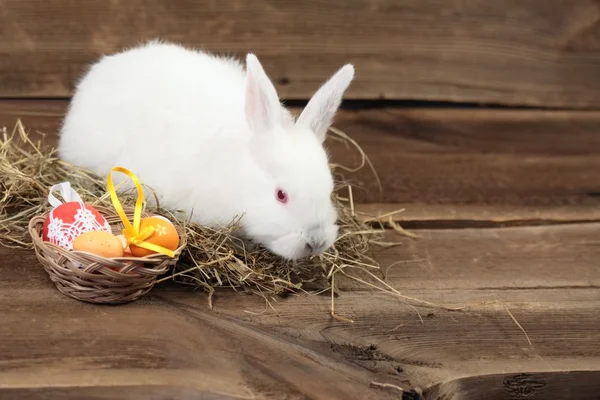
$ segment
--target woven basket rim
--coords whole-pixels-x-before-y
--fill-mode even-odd
[[[29,234],[35,247],[44,248],[70,259],[73,255],[87,258],[94,262],[104,263],[109,265],[119,261],[155,264],[173,258],[166,255],[157,253],[148,255],[143,257],[123,257],[107,258],[83,251],[67,250],[59,246],[43,240],[41,236],[41,228],[50,212],[48,211],[43,214],[32,217],[29,222],[28,227]],[[179,236],[180,241],[178,247],[175,251],[175,258],[176,260],[187,245],[187,236],[184,230],[176,224],[173,224]],[[104,218],[108,218],[117,216],[117,212],[107,207],[99,206],[93,206],[97,209],[105,209],[112,214],[108,216],[101,212]],[[124,207],[125,214],[133,215],[133,207]],[[143,212],[142,217],[158,216],[158,214]]]

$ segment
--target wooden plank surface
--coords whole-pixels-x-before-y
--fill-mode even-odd
[[[72,92],[73,85],[89,63],[99,56],[157,37],[224,53],[241,55],[249,51],[257,52],[284,98],[308,98],[321,82],[345,62],[356,63],[358,77],[348,91],[347,98],[425,100],[584,108],[600,106],[600,43],[598,39],[600,8],[595,0],[566,1],[562,0],[468,0],[375,0],[253,1],[207,1],[131,0],[74,2],[65,0],[0,0],[0,97],[65,97]]]
[[[155,398],[278,398],[382,399],[400,398],[397,391],[372,386],[371,381],[424,390],[428,399],[478,399],[484,389],[491,400],[515,398],[510,392],[532,380],[518,380],[523,372],[543,377],[544,387],[536,389],[538,399],[571,399],[572,392],[588,396],[600,376],[600,305],[598,268],[600,224],[591,224],[578,233],[570,226],[442,231],[421,231],[424,238],[416,242],[403,238],[403,245],[378,256],[384,266],[393,261],[413,261],[426,253],[431,256],[426,263],[410,262],[396,266],[389,274],[389,282],[403,294],[447,306],[467,307],[460,313],[433,308],[418,307],[423,319],[392,295],[347,286],[336,300],[337,312],[356,321],[352,325],[329,318],[329,296],[295,296],[273,299],[274,312],[258,297],[224,291],[217,292],[214,312],[207,309],[206,294],[169,283],[159,285],[147,297],[131,305],[112,307],[88,305],[63,296],[52,285],[31,252],[0,248],[0,309],[4,321],[0,326],[0,398],[40,398],[39,388],[47,388],[59,398],[115,398],[115,386],[134,399],[145,397],[152,387]],[[507,308],[526,331],[532,345],[508,313]],[[565,376],[564,371],[591,371],[586,375]],[[568,254],[576,258],[575,262],[565,265]],[[114,388],[100,395],[103,387]],[[456,246],[469,247],[458,252]]]
[[[19,400],[23,399],[32,400],[45,400],[49,399],[56,400],[121,400],[125,399],[164,400],[175,400],[179,399],[194,400],[234,400],[240,398],[225,395],[199,391],[194,389],[173,387],[156,384],[158,385],[136,386],[119,386],[57,387],[53,386],[12,389],[5,389],[0,392],[3,400]]]
[[[384,213],[403,208],[407,211],[395,216],[409,227],[486,226],[562,223],[571,221],[591,222],[600,220],[600,111],[571,111],[555,112],[539,111],[424,109],[385,108],[362,110],[341,110],[334,124],[356,140],[372,160],[382,182],[383,192],[379,192],[373,175],[368,168],[346,176],[354,188],[354,200],[362,205],[360,210],[372,215]],[[27,100],[1,100],[0,105],[0,124],[11,128],[19,117],[32,132],[40,131],[47,133],[49,142],[54,142],[68,101],[64,100],[31,101]],[[327,144],[335,162],[350,166],[356,166],[360,160],[358,151],[330,139]]]
[[[310,350],[289,344],[283,339],[272,337],[230,318],[222,318],[206,309],[206,299],[200,291],[191,295],[195,307],[191,310],[158,295],[148,297],[134,304],[118,307],[95,306],[73,301],[57,292],[48,281],[30,253],[1,250],[0,274],[7,279],[0,285],[0,307],[4,321],[0,329],[0,388],[19,389],[50,386],[59,388],[74,387],[102,386],[159,386],[159,392],[176,388],[182,393],[189,392],[195,398],[277,398],[289,395],[297,399],[300,395],[311,397],[377,399],[368,388],[369,376],[342,364],[336,365]],[[133,392],[134,398],[146,398]]]
[[[557,288],[581,288],[600,289],[600,262],[591,262],[585,250],[588,246],[594,251],[600,251],[600,236],[596,237],[599,224],[571,224],[552,227],[533,227],[476,229],[417,230],[418,240],[407,241],[400,251],[394,248],[378,252],[378,259],[384,266],[399,263],[388,271],[387,276],[399,289],[424,290],[440,284],[445,289],[458,290],[484,288],[495,290]],[[600,290],[597,295],[600,301]],[[549,263],[554,269],[549,269]],[[477,265],[482,264],[481,270]]]
[[[597,379],[599,375],[594,371],[577,371],[573,372],[543,373],[534,373],[516,374],[508,377],[502,374],[477,377],[469,377],[438,385],[432,388],[425,393],[426,398],[434,400],[457,400],[467,398],[477,398],[494,399],[513,398],[552,399],[565,398],[583,400],[590,400],[597,399],[600,388],[600,383]]]

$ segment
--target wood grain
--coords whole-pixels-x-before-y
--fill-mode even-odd
[[[598,288],[600,273],[596,267],[600,252],[600,224],[581,226],[432,231],[416,242],[402,238],[403,245],[378,256],[383,265],[429,254],[427,263],[404,263],[389,272],[389,282],[403,294],[447,306],[467,307],[458,313],[416,305],[423,318],[422,322],[414,310],[391,295],[346,285],[335,302],[338,314],[354,319],[354,325],[332,320],[329,316],[329,296],[295,296],[272,299],[272,310],[259,297],[218,290],[213,311],[208,310],[205,294],[169,283],[160,284],[145,298],[130,305],[111,307],[90,305],[72,300],[56,291],[31,252],[0,248],[0,313],[4,316],[0,329],[0,397],[41,398],[40,389],[46,387],[59,398],[116,398],[115,386],[134,399],[142,399],[156,385],[153,398],[276,398],[387,399],[398,398],[398,392],[370,386],[371,381],[389,383],[410,389],[419,388],[430,394],[425,399],[476,399],[487,389],[494,399],[515,398],[505,390],[507,379],[520,388],[517,374],[528,373],[543,377],[546,386],[534,398],[547,398],[550,389],[557,400],[571,399],[579,384],[600,374],[600,324]],[[532,345],[507,312],[507,307],[526,331]],[[590,375],[562,374],[566,371],[589,371]],[[97,388],[111,387],[104,396]]]
[[[136,386],[104,386],[80,387],[76,386],[68,387],[53,387],[53,386],[29,388],[8,389],[0,390],[0,395],[3,400],[46,400],[50,399],[55,400],[120,400],[124,399],[165,400],[174,400],[178,399],[195,400],[235,400],[240,398],[207,392],[203,392],[192,389],[179,387],[173,387],[158,385]]]
[[[600,103],[600,43],[598,39],[600,7],[594,0],[571,2],[560,0],[537,1],[435,0],[402,0],[268,1],[248,2],[241,0],[223,2],[207,1],[131,0],[74,2],[65,0],[0,0],[0,97],[65,97],[72,93],[73,85],[90,63],[102,55],[158,37],[223,53],[242,55],[249,51],[258,53],[283,98],[307,99],[325,79],[344,63],[353,62],[357,69],[357,78],[346,98],[424,100],[581,108],[598,107]]]
[[[141,387],[164,386],[157,391],[164,394],[170,388],[196,397],[249,399],[321,397],[344,399],[355,398],[376,399],[381,397],[368,388],[370,375],[349,364],[335,363],[309,349],[297,346],[283,338],[274,337],[229,318],[223,318],[207,310],[204,296],[198,292],[188,297],[196,304],[192,307],[182,307],[167,298],[150,296],[137,303],[121,307],[99,307],[74,301],[58,293],[43,275],[31,253],[16,252],[8,253],[2,249],[2,276],[12,276],[1,285],[0,304],[3,320],[0,330],[0,398],[4,388],[13,390],[49,386],[66,389],[72,387],[81,394],[82,387],[127,386]],[[142,392],[131,389],[132,398],[145,398]]]
[[[484,229],[462,229],[422,230],[414,231],[418,236],[418,240],[403,240],[401,236],[390,232],[386,238],[387,242],[401,242],[402,246],[377,251],[377,260],[387,272],[386,277],[399,290],[424,290],[438,288],[460,291],[468,289],[505,290],[514,289],[533,290],[553,288],[576,288],[600,290],[600,271],[597,263],[591,262],[587,250],[595,252],[600,250],[600,223],[568,224],[564,225]]]
[[[597,207],[600,203],[600,174],[600,144],[598,132],[598,114],[591,112],[487,111],[440,109],[386,109],[356,111],[341,115],[336,125],[356,140],[371,158],[383,184],[383,193],[379,194],[372,174],[367,168],[351,177],[355,187],[355,199],[362,203],[473,204],[513,206],[558,206],[585,205]],[[356,166],[358,155],[353,162],[344,146],[332,146],[333,158]]]
[[[561,398],[566,398],[582,400],[589,400],[596,399],[600,390],[599,375],[598,371],[576,371],[572,372],[534,373],[513,374],[509,375],[504,374],[476,377],[469,377],[441,384],[426,391],[425,398],[429,400],[473,400],[483,398],[494,400],[521,398],[540,400],[545,399],[549,400]]]
[[[355,139],[371,158],[383,185],[383,192],[379,193],[374,177],[368,168],[345,176],[353,186],[354,200],[364,205],[363,211],[371,214],[405,208],[405,212],[396,216],[410,227],[489,226],[598,221],[600,216],[600,111],[539,111],[428,109],[387,109],[343,110],[338,114],[335,125]],[[0,123],[10,129],[19,117],[32,132],[45,132],[50,143],[54,143],[67,102],[63,100],[47,101],[20,100],[0,101]],[[335,162],[355,167],[359,161],[358,151],[330,139],[327,144]]]

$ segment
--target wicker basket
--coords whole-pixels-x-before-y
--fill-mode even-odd
[[[109,259],[84,252],[70,251],[42,240],[41,233],[47,215],[33,217],[29,223],[29,231],[37,257],[52,281],[62,293],[78,300],[92,303],[119,304],[130,302],[139,298],[151,290],[159,276],[165,273],[177,262],[182,251],[186,244],[186,238],[184,232],[176,226],[180,239],[180,246],[175,252],[175,257],[171,258],[161,254],[154,254],[146,257],[120,258]],[[113,234],[120,234],[124,226],[115,210],[107,207],[95,206],[111,226]],[[125,212],[130,219],[133,215],[133,208],[125,208]],[[147,217],[151,214],[144,213],[142,217]]]

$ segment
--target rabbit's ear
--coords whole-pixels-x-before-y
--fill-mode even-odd
[[[354,76],[354,66],[348,63],[339,70],[324,84],[319,89],[310,100],[298,119],[296,123],[304,125],[310,128],[317,136],[322,143],[325,140],[327,132],[333,120],[335,114],[341,103],[343,95],[345,91],[351,82]]]
[[[281,106],[274,86],[266,74],[256,55],[249,53],[246,58],[246,66],[247,76],[245,106],[246,119],[252,131],[260,134],[268,131],[275,126],[281,123]]]

